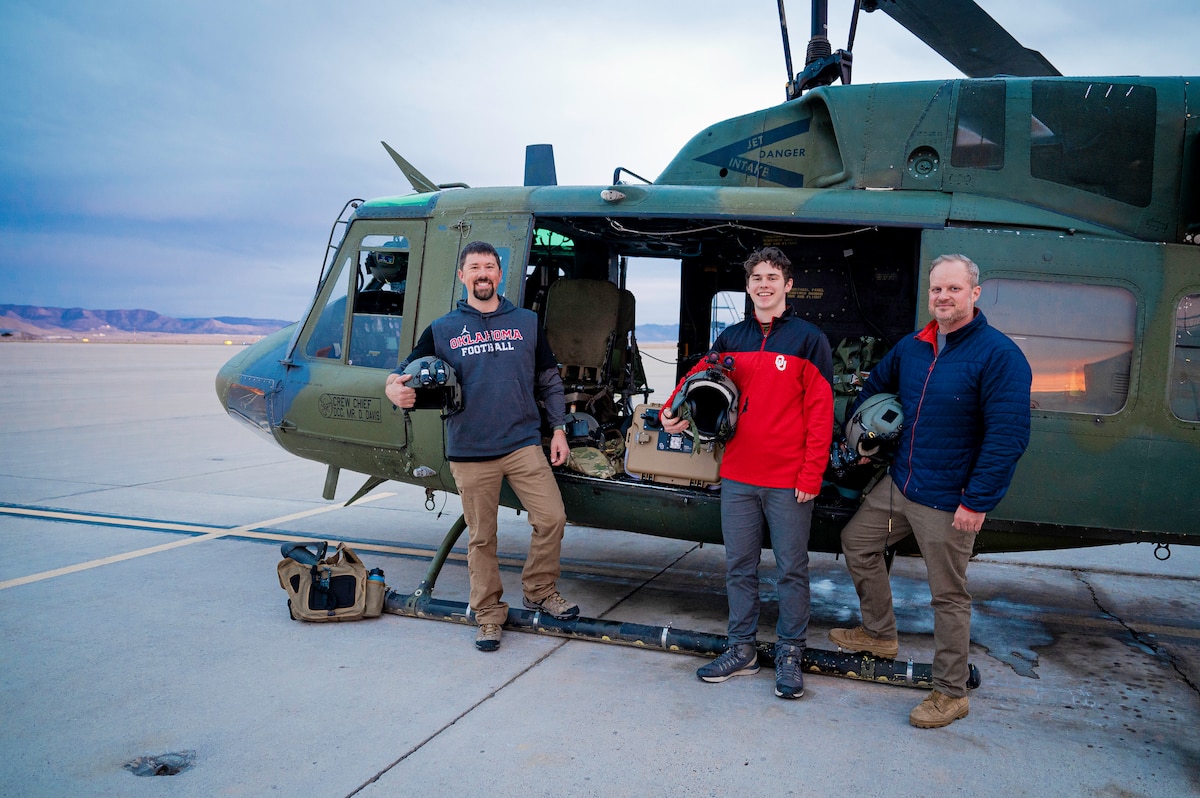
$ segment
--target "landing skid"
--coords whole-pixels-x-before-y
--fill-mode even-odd
[[[508,630],[715,658],[727,647],[727,637],[704,632],[583,617],[562,621],[539,611],[510,608],[504,628]],[[806,672],[915,688],[932,689],[932,664],[882,658],[862,653],[849,653],[806,648],[801,665]],[[432,596],[434,584],[455,543],[467,527],[461,515],[448,532],[417,590],[410,595],[389,590],[385,597],[384,612],[403,616],[474,625],[467,603],[437,599]],[[773,666],[773,645],[760,640],[756,645],[761,663]],[[972,663],[969,667],[968,689],[975,689],[982,683],[979,671]]]

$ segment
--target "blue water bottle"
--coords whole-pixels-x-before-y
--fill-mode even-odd
[[[382,612],[386,591],[383,569],[373,568],[369,572],[366,584],[366,604],[363,617],[378,617]]]

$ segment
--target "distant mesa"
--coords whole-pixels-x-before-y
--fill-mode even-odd
[[[0,304],[0,338],[8,340],[81,340],[86,337],[91,341],[110,339],[124,341],[135,340],[139,338],[170,340],[179,336],[224,336],[242,339],[256,339],[272,333],[292,323],[282,320],[238,317],[174,318],[147,310],[99,310],[76,308],[60,308],[7,304]]]
[[[636,333],[639,343],[674,343],[678,341],[678,324],[642,324],[638,323],[636,327]]]
[[[241,317],[177,318],[166,316],[147,310],[93,310],[78,308],[59,308],[9,304],[0,304],[0,340],[82,341],[86,338],[90,342],[115,341],[182,341],[186,336],[198,341],[224,343],[224,337],[235,343],[251,342],[288,326],[292,321]],[[672,343],[678,341],[678,324],[637,324],[636,334],[641,344]]]

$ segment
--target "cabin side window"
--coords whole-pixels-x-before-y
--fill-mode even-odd
[[[1151,200],[1157,105],[1155,89],[1149,87],[1104,82],[1048,80],[1033,83],[1030,166],[1032,177],[1047,180],[1140,207],[1147,207]]]
[[[1010,279],[984,280],[978,306],[987,317],[989,324],[1010,336],[1028,358],[1033,373],[1032,408],[1040,410],[1113,415],[1125,406],[1129,391],[1136,316],[1136,299],[1130,291],[1116,286],[1053,283]]]
[[[712,297],[710,308],[710,318],[709,347],[713,346],[717,338],[725,328],[741,322],[746,317],[747,309],[750,305],[748,294],[744,291],[720,291]]]
[[[951,158],[951,166],[998,170],[1004,167],[1006,106],[1006,84],[1002,81],[964,81],[958,100],[956,126]]]
[[[1170,381],[1169,401],[1172,413],[1181,420],[1194,422],[1200,420],[1200,294],[1189,294],[1181,299],[1177,307],[1175,345]]]

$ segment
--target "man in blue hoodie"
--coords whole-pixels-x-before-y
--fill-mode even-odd
[[[981,292],[978,266],[964,255],[943,255],[932,262],[929,273],[929,311],[933,319],[924,329],[901,340],[872,371],[851,412],[879,391],[899,394],[905,420],[891,474],[873,489],[841,534],[842,549],[860,601],[862,625],[853,629],[830,629],[829,639],[841,648],[893,659],[899,654],[897,632],[884,551],[912,533],[926,564],[934,614],[933,691],[910,715],[910,724],[922,728],[943,727],[969,714],[968,690],[971,599],[967,589],[966,569],[985,516],[1002,500],[1030,437],[1031,368],[1014,341],[990,326],[975,304]]]
[[[460,495],[469,532],[468,555],[470,606],[479,625],[475,645],[481,652],[498,649],[509,606],[501,600],[503,590],[497,555],[497,517],[501,484],[506,479],[529,514],[532,534],[529,552],[522,574],[523,606],[563,619],[577,618],[580,609],[557,593],[561,546],[566,520],[561,494],[542,449],[538,400],[544,403],[549,423],[554,429],[549,453],[553,466],[565,463],[569,455],[562,384],[555,358],[533,312],[519,308],[499,294],[502,273],[498,251],[489,243],[477,241],[467,244],[460,253],[457,276],[468,294],[456,309],[434,321],[422,334],[412,352],[387,379],[385,393],[396,406],[408,409],[416,404],[416,391],[405,384],[412,378],[402,372],[417,358],[436,357],[453,367],[462,390],[463,410],[446,418],[446,455]]]

